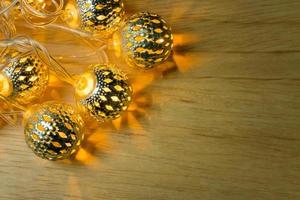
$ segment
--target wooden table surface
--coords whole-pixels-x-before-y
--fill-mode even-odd
[[[93,132],[87,136],[83,147],[75,158],[69,161],[51,162],[36,158],[25,144],[21,124],[16,127],[4,126],[0,132],[0,199],[9,199],[139,199],[204,200],[209,199],[248,200],[268,199],[272,200],[283,199],[295,200],[300,198],[300,0],[233,0],[229,1],[219,0],[126,0],[125,4],[128,11],[135,12],[147,10],[160,14],[172,25],[175,37],[175,51],[173,57],[167,63],[155,70],[136,77],[134,101],[129,111],[119,120],[99,126],[88,125]]]

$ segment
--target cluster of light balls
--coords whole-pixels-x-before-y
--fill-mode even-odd
[[[77,151],[83,139],[83,132],[84,122],[79,111],[83,111],[99,122],[119,118],[122,112],[127,110],[132,98],[132,90],[127,77],[124,73],[107,64],[97,64],[91,66],[88,71],[79,76],[74,77],[74,85],[77,102],[77,108],[63,103],[50,102],[32,106],[24,114],[25,137],[28,145],[37,156],[50,160],[64,159],[68,158]],[[145,12],[136,14],[126,19],[122,0],[72,0],[65,3],[63,17],[62,17],[68,26],[79,29],[83,31],[91,33],[96,37],[103,34],[109,35],[120,42],[118,48],[121,52],[122,56],[129,65],[145,69],[150,69],[163,62],[167,59],[171,52],[173,44],[173,37],[170,28],[164,20],[158,15]],[[34,55],[22,55],[19,51],[9,52],[6,56],[13,58],[2,70],[0,76],[0,94],[12,101],[22,105],[30,103],[41,96],[48,84],[49,72],[49,66],[45,65],[39,57]]]

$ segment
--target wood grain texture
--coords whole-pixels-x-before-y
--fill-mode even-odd
[[[126,0],[125,4],[130,13],[147,10],[161,14],[172,25],[177,41],[173,61],[176,65],[160,74],[160,78],[147,85],[147,75],[141,80],[141,85],[145,85],[137,95],[135,102],[136,108],[120,123],[106,124],[99,128],[91,127],[96,133],[89,135],[78,160],[66,162],[48,162],[35,157],[25,144],[21,128],[3,127],[0,132],[0,199],[158,199],[187,200],[210,199],[214,200],[267,199],[273,200],[300,199],[300,13],[300,2],[296,0],[233,0],[229,1],[217,0],[159,0]]]

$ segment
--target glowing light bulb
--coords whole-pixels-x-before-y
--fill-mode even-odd
[[[62,18],[70,27],[75,28],[79,28],[87,32],[95,34],[99,33],[103,34],[103,30],[104,31],[109,34],[116,30],[118,26],[125,14],[123,2],[122,0],[71,0],[66,4],[65,8],[65,12]]]
[[[0,75],[0,95],[7,97],[8,96],[11,94],[13,89],[12,88],[12,83],[10,79],[2,73]]]
[[[98,121],[103,121],[107,119],[114,119],[119,117],[122,111],[126,111],[131,100],[132,93],[132,89],[128,82],[127,78],[124,74],[113,69],[112,67],[104,65],[93,65],[90,71],[86,73],[79,79],[75,85],[76,89],[76,94],[78,102],[80,108],[88,113],[95,119]]]
[[[33,55],[20,56],[21,52],[15,52],[11,54],[16,58],[9,59],[9,63],[4,67],[0,73],[0,81],[1,89],[0,94],[21,104],[26,104],[31,102],[35,100],[41,96],[44,92],[48,84],[49,72],[48,68],[37,56]]]
[[[25,122],[24,120],[25,127],[24,131],[25,137],[26,142],[30,149],[38,156],[45,159],[52,160],[64,159],[68,158],[78,150],[82,141],[84,136],[83,132],[83,128],[84,122],[80,116],[73,107],[67,104],[51,102],[50,102],[34,106],[29,110],[25,114]]]
[[[80,28],[80,18],[77,6],[76,7],[76,2],[75,0],[71,0],[67,2],[64,8],[64,11],[61,17],[66,24],[72,28],[76,28],[74,29]]]
[[[160,64],[166,60],[170,54],[173,46],[173,36],[171,32],[171,29],[161,17],[155,14],[147,13],[139,13],[132,16],[121,29],[120,33],[114,33],[118,35],[113,38],[120,38],[121,44],[122,53],[126,60],[130,65],[135,65],[142,68],[148,69]]]
[[[87,72],[82,75],[77,77],[75,83],[74,88],[75,86],[76,92],[76,93],[79,97],[83,97],[83,98],[88,96],[91,95],[94,90],[96,86],[96,83],[95,76],[89,72]]]

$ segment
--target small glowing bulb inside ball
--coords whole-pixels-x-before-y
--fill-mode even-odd
[[[0,94],[5,97],[9,96],[12,92],[12,83],[10,79],[2,73],[0,75]]]
[[[65,6],[65,11],[62,17],[63,19],[70,27],[82,29],[84,31],[89,32],[95,34],[105,31],[109,34],[115,31],[118,27],[118,26],[125,14],[123,0],[70,0]]]
[[[37,56],[33,55],[27,56],[21,56],[14,59],[10,59],[8,64],[4,67],[0,73],[0,94],[21,104],[27,104],[39,98],[45,91],[48,84],[49,72],[48,68]],[[20,52],[13,52],[14,56],[20,54]]]
[[[81,97],[83,98],[88,96],[92,94],[92,93],[96,87],[96,82],[95,78],[96,78],[92,73],[88,72],[78,77],[76,77],[75,88],[76,88],[76,92],[77,96]]]
[[[84,136],[83,132],[83,128],[84,122],[80,116],[73,107],[67,104],[57,103],[52,102],[34,106],[29,110],[25,113],[24,117],[25,131],[24,129],[25,139],[27,144],[32,151],[38,156],[44,159],[53,160],[64,159],[68,158],[78,150],[82,141]]]
[[[171,52],[173,45],[173,36],[170,28],[167,24],[165,20],[158,15],[149,13],[138,13],[129,18],[129,19],[126,23],[122,28],[120,32],[114,34],[118,34],[120,35],[113,38],[120,38],[121,44],[122,53],[126,60],[130,65],[135,65],[142,68],[147,69],[151,68],[165,61],[169,56]]]
[[[119,117],[122,111],[126,111],[131,101],[132,89],[128,82],[126,75],[113,69],[112,67],[104,65],[92,65],[90,71],[79,77],[75,85],[76,95],[78,102],[80,108],[88,113],[95,119],[101,122],[108,119],[114,119]]]

